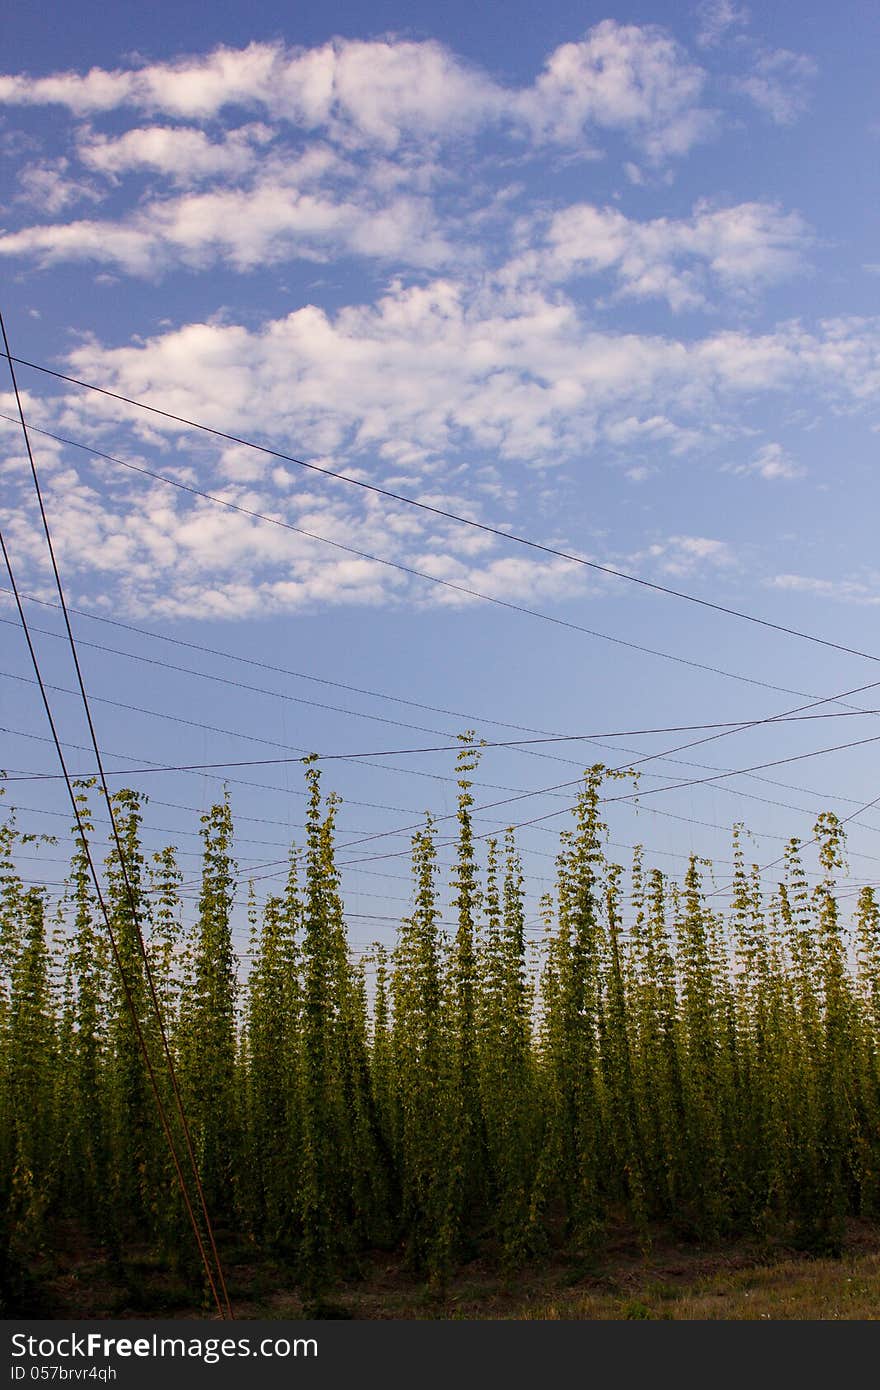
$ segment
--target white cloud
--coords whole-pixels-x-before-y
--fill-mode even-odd
[[[241,51],[220,47],[209,55],[165,64],[154,64],[134,69],[109,71],[94,67],[84,76],[70,71],[36,79],[23,75],[0,76],[0,100],[11,104],[34,105],[56,104],[65,106],[79,117],[129,106],[188,118],[215,116],[225,105],[252,105],[268,98],[280,50],[278,46],[254,43]]]
[[[458,586],[511,600],[560,597],[584,591],[586,575],[563,561],[510,553],[503,541],[435,527],[429,517],[407,514],[403,520],[361,497],[301,494],[283,501],[273,489],[274,477],[215,485],[215,493],[236,504],[287,522],[300,531],[275,527],[154,483],[130,483],[126,475],[105,473],[100,486],[91,485],[56,454],[43,456],[43,488],[57,552],[71,589],[112,585],[115,608],[141,616],[231,618],[310,610],[330,604],[376,605],[401,602],[455,607],[479,601],[458,589],[434,584],[367,557],[374,554]],[[6,494],[13,508],[3,520],[15,555],[28,570],[28,585],[38,589],[47,566],[29,501],[24,464],[14,457],[9,464]],[[309,534],[368,555],[360,556],[310,538]],[[447,505],[462,505],[464,499],[445,497]]]
[[[399,41],[369,42],[338,40],[319,49],[295,52],[286,57],[283,79],[275,97],[277,113],[308,129],[329,129],[340,141],[365,140],[393,150],[403,139],[455,135],[472,131],[499,118],[506,103],[505,93],[488,75],[467,66],[439,43]]]
[[[734,88],[747,97],[778,125],[792,125],[807,108],[812,82],[818,71],[818,65],[812,57],[783,49],[759,52],[749,75],[734,80]]]
[[[731,0],[701,0],[696,9],[698,22],[697,43],[701,48],[715,48],[748,25],[750,16],[747,8],[736,4]]]
[[[258,152],[274,139],[272,130],[264,124],[254,123],[228,131],[220,140],[212,140],[200,129],[191,127],[157,126],[134,128],[117,137],[106,137],[89,130],[80,134],[77,149],[79,160],[91,170],[109,176],[116,176],[138,170],[150,170],[169,176],[177,182],[187,183],[215,175],[241,176],[251,171]]]
[[[120,225],[106,224],[91,219],[71,223],[36,226],[0,238],[0,255],[13,256],[24,254],[35,256],[43,267],[63,261],[93,261],[104,264],[113,264],[132,274],[153,274],[157,268],[150,239],[137,229]]]
[[[813,240],[803,218],[768,203],[741,203],[734,207],[714,208],[705,203],[697,203],[691,218],[660,218],[646,222],[633,221],[615,208],[576,203],[550,218],[540,244],[516,257],[503,269],[500,279],[507,285],[534,278],[545,282],[562,281],[581,275],[613,274],[618,296],[627,299],[666,299],[673,310],[710,308],[709,292],[714,287],[735,295],[752,295],[758,289],[805,270],[804,252]]]
[[[616,279],[618,297],[666,299],[673,310],[709,308],[710,281],[727,292],[752,294],[756,288],[788,277],[804,269],[803,253],[812,239],[804,220],[797,213],[786,213],[775,204],[749,203],[716,210],[704,202],[698,203],[690,219],[659,218],[646,222],[633,221],[616,209],[580,203],[552,216],[540,245],[514,259],[501,274],[507,283],[530,277],[562,282],[576,275],[610,272]]]
[[[102,197],[92,182],[69,176],[70,161],[62,157],[52,160],[43,160],[24,167],[17,176],[18,190],[15,201],[37,209],[42,213],[55,216],[74,204],[84,201],[98,202]]]
[[[407,492],[479,519],[488,495],[497,514],[497,487],[507,484],[503,505],[512,527],[533,532],[531,497],[544,476],[513,471],[517,461],[588,468],[597,444],[629,456],[628,477],[638,482],[664,449],[678,452],[738,416],[740,396],[802,388],[846,402],[880,398],[880,323],[836,320],[814,334],[793,323],[770,334],[716,333],[688,345],[649,335],[603,333],[581,323],[569,307],[530,292],[514,311],[510,300],[469,299],[462,284],[438,281],[415,289],[396,285],[374,306],[349,306],[333,316],[311,306],[252,330],[230,323],[195,323],[121,349],[85,342],[67,359],[74,374],[218,427],[247,435],[259,420],[261,436],[294,453],[387,485],[406,458]],[[133,613],[233,617],[334,603],[459,602],[466,598],[280,528],[274,528],[100,464],[79,475],[56,445],[46,458],[46,482],[64,565],[82,588],[112,582],[118,605]],[[574,566],[511,554],[507,545],[311,476],[233,445],[217,449],[169,422],[143,418],[118,402],[77,392],[48,404],[26,403],[34,419],[81,438],[113,437],[113,452],[137,460],[138,439],[150,445],[151,466],[189,478],[196,462],[199,487],[338,543],[517,602],[588,592],[587,578]],[[736,564],[735,552],[719,537],[676,534],[626,559],[660,575],[677,576]],[[12,426],[4,432],[15,550],[39,564],[20,453]],[[781,476],[787,465],[782,451],[767,445],[753,460],[765,476]],[[487,495],[482,462],[493,457],[492,490]]]
[[[241,273],[294,258],[324,260],[333,255],[355,254],[412,265],[444,265],[453,253],[436,224],[430,199],[402,194],[386,202],[364,193],[347,195],[343,188],[335,190],[321,186],[327,166],[306,158],[279,172],[273,165],[249,188],[223,187],[150,201],[121,221],[80,220],[66,223],[37,225],[0,237],[0,256],[33,256],[44,267],[68,261],[83,261],[109,265],[133,275],[156,276],[177,265],[200,270],[222,261]]]
[[[407,491],[479,519],[486,501],[483,461],[494,459],[493,486],[508,485],[503,504],[511,526],[533,532],[531,504],[544,476],[514,471],[517,461],[587,470],[595,447],[614,448],[633,482],[662,457],[734,426],[741,396],[804,389],[850,404],[880,397],[880,325],[865,320],[835,321],[814,334],[794,323],[769,334],[715,333],[687,345],[658,336],[600,332],[580,322],[569,306],[531,292],[519,302],[469,297],[461,283],[440,280],[418,288],[395,286],[374,306],[350,306],[332,315],[310,306],[253,330],[230,323],[195,323],[121,349],[85,342],[67,359],[74,374],[223,429],[248,435],[259,420],[261,436],[292,452],[387,485],[406,459]],[[120,604],[133,613],[227,615],[296,610],[322,603],[459,602],[453,590],[432,592],[396,571],[154,484],[137,482],[108,464],[78,475],[58,447],[47,458],[47,482],[64,562],[82,586],[111,576]],[[100,444],[108,432],[115,453],[137,460],[138,445],[149,444],[151,465],[190,478],[236,504],[278,517],[310,533],[512,600],[569,595],[586,581],[575,567],[511,556],[505,545],[337,485],[313,480],[295,467],[229,445],[215,451],[199,437],[111,400],[77,392],[43,405],[27,402],[34,420]],[[730,547],[720,538],[678,533],[633,559],[661,575],[677,576],[736,563]],[[7,480],[16,552],[37,557],[27,505],[13,494],[25,481],[21,453],[10,425]],[[785,467],[782,452],[767,448],[754,459],[767,476]]]
[[[287,48],[280,44],[254,43],[243,49],[219,48],[206,55],[112,72],[95,68],[84,75],[68,72],[41,78],[18,75],[0,76],[0,102],[25,105],[62,104],[77,116],[90,116],[124,107],[191,121],[212,119],[231,106],[260,112],[308,131],[322,130],[346,146],[366,142],[391,150],[407,140],[434,140],[476,133],[490,126],[511,125],[539,140],[578,146],[590,143],[590,131],[607,129],[625,132],[655,161],[685,152],[712,131],[712,116],[699,106],[704,76],[669,35],[657,28],[623,25],[607,19],[593,28],[583,41],[558,47],[533,85],[517,89],[501,86],[490,74],[468,65],[438,42],[336,40],[314,49]]]
[[[591,127],[623,130],[635,137],[649,159],[658,162],[672,155],[681,155],[713,132],[714,115],[699,105],[706,77],[671,36],[655,26],[622,25],[607,19],[594,27],[583,42],[563,44],[551,55],[532,89],[520,93],[517,104],[539,139],[575,145]]]
[[[163,333],[135,346],[107,348],[96,342],[82,345],[69,357],[74,374],[136,398],[146,397],[177,413],[246,435],[258,418],[264,431],[307,454],[386,460],[390,472],[425,470],[433,461],[480,452],[546,465],[589,452],[600,439],[621,447],[646,442],[690,447],[718,422],[737,418],[743,397],[800,390],[848,408],[880,399],[880,324],[870,319],[832,320],[811,332],[795,321],[766,334],[722,330],[684,344],[658,335],[600,331],[581,320],[570,303],[531,291],[495,297],[449,278],[418,286],[393,285],[374,305],[349,305],[332,314],[310,305],[252,330],[230,323],[197,323]],[[128,407],[72,396],[65,404],[63,422],[71,429],[132,417]],[[153,421],[154,438],[167,437],[167,427]]]
[[[709,559],[713,564],[726,565],[733,563],[734,557],[732,550],[727,544],[716,539],[700,537],[678,536],[670,538],[666,548],[678,548],[682,555],[695,559]]]
[[[634,447],[666,444],[673,455],[683,454],[704,442],[705,432],[698,429],[689,429],[677,424],[664,415],[652,415],[645,418],[630,415],[608,420],[603,429],[603,437],[611,444],[623,450],[630,450]],[[627,476],[640,482],[653,470],[636,467],[628,470]]]
[[[772,576],[767,582],[768,586],[791,592],[800,593],[833,600],[871,606],[880,604],[880,575],[872,573],[865,579],[841,579],[831,580],[789,573]]]
[[[771,442],[762,446],[751,461],[733,467],[732,471],[737,474],[749,474],[757,476],[767,481],[794,480],[804,475],[804,470],[778,442]]]
[[[674,535],[648,546],[646,551],[634,557],[637,562],[644,559],[653,561],[660,574],[671,577],[681,577],[691,574],[702,565],[718,568],[728,568],[736,565],[736,554],[729,544],[716,538],[682,535]]]

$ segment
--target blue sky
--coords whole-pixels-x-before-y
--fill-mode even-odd
[[[876,454],[880,438],[877,9],[865,4],[595,6],[331,4],[93,7],[21,14],[5,37],[1,89],[3,306],[15,354],[251,440],[664,584],[871,652],[877,641]],[[112,766],[293,757],[301,750],[355,754],[436,743],[469,726],[491,741],[525,729],[561,734],[757,718],[879,679],[876,665],[671,599],[406,507],[20,369],[31,424],[288,523],[297,533],[257,521],[38,434],[34,440],[71,602],[91,690]],[[614,844],[646,843],[654,863],[679,871],[692,849],[724,860],[734,819],[760,830],[753,857],[767,863],[826,806],[845,816],[876,793],[874,744],[747,776],[608,806]],[[449,753],[331,763],[326,782],[342,791],[341,840],[407,827],[426,806],[443,815],[455,804]],[[643,789],[873,736],[867,715],[752,731],[644,767]],[[481,803],[571,779],[584,763],[666,752],[689,736],[654,735],[483,756]],[[242,868],[275,858],[302,820],[301,774],[294,764],[235,770]],[[353,937],[389,939],[406,874],[406,832],[347,851]],[[53,770],[20,636],[4,627],[3,765],[22,773]],[[35,598],[52,599],[16,426],[0,419],[6,530],[22,584]],[[150,844],[174,840],[196,865],[195,815],[222,783],[208,772],[132,778],[150,794]],[[13,793],[33,827],[64,833],[58,784],[23,781]],[[560,816],[522,834],[534,891],[549,886]],[[853,878],[873,875],[880,811],[852,824]],[[482,831],[565,807],[566,792],[484,812]],[[40,651],[55,685],[72,685],[61,642],[44,634]],[[75,700],[55,695],[66,741],[85,742]],[[57,633],[56,610],[32,605],[35,623]],[[485,596],[479,599],[404,572],[414,570]],[[13,414],[9,384],[0,384],[0,413]]]

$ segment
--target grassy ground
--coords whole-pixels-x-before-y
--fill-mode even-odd
[[[880,1317],[880,1228],[852,1224],[841,1258],[815,1258],[783,1248],[744,1243],[709,1246],[679,1243],[657,1231],[647,1252],[629,1232],[617,1232],[597,1255],[575,1263],[561,1257],[524,1269],[506,1281],[480,1260],[467,1265],[440,1295],[406,1273],[397,1257],[380,1253],[336,1289],[325,1315],[363,1319],[774,1319],[875,1319]],[[71,1230],[31,1268],[16,1313],[47,1317],[199,1317],[208,1315],[183,1282],[172,1277],[151,1257],[132,1258],[111,1269],[100,1251],[84,1249]],[[289,1269],[266,1261],[255,1263],[252,1249],[223,1241],[228,1285],[236,1317],[295,1319],[306,1316]]]

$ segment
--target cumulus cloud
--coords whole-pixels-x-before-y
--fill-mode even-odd
[[[476,517],[503,512],[505,525],[534,534],[551,468],[560,490],[581,488],[600,460],[632,483],[647,483],[668,458],[743,438],[742,406],[801,391],[850,411],[875,403],[880,395],[880,325],[854,317],[749,330],[758,291],[806,270],[813,233],[801,216],[770,201],[667,203],[674,213],[641,219],[582,182],[572,205],[537,201],[521,214],[532,173],[614,155],[626,196],[636,205],[670,176],[670,164],[717,131],[704,71],[665,29],[606,21],[552,52],[531,81],[507,84],[434,42],[337,40],[309,49],[260,42],[168,62],[40,77],[0,76],[0,100],[23,106],[58,105],[71,115],[61,158],[25,146],[14,224],[0,238],[0,255],[41,267],[76,262],[106,273],[157,278],[174,270],[255,272],[299,259],[321,264],[360,258],[387,277],[347,293],[348,263],[323,307],[305,302],[302,280],[293,312],[238,323],[228,310],[115,346],[85,338],[66,361],[76,375],[243,436],[258,434],[292,452]],[[297,528],[275,527],[45,445],[47,477],[64,563],[83,585],[112,575],[120,606],[155,615],[244,616],[329,603],[466,602],[470,587],[516,601],[588,593],[585,574],[572,565],[511,552],[504,543],[303,475],[294,465],[232,445],[217,447],[166,421],[139,416],[118,402],[62,392],[41,406],[27,402],[36,421],[91,441]],[[794,118],[812,72],[809,59],[740,45],[755,61],[740,90],[780,124]],[[640,551],[646,571],[677,576],[736,563],[723,539],[681,533]],[[701,6],[700,42],[707,52],[741,32],[746,12],[727,0]],[[797,476],[797,463],[782,442],[755,449],[739,469],[769,481]],[[664,311],[715,313],[733,303],[737,328],[662,330]],[[13,502],[26,497],[17,439],[0,430],[0,465]],[[648,306],[631,321],[652,331],[610,331],[604,311],[623,302]],[[10,519],[17,547],[38,568],[38,553],[24,504]],[[432,586],[368,556],[384,557],[458,587]]]
[[[385,485],[407,471],[407,492],[476,519],[505,507],[512,528],[532,533],[546,468],[568,461],[568,477],[587,479],[593,458],[613,449],[633,481],[646,480],[644,446],[654,466],[662,450],[676,452],[736,427],[741,399],[805,390],[853,409],[880,399],[880,323],[838,319],[811,333],[796,322],[766,334],[718,332],[686,344],[657,335],[598,332],[562,303],[529,293],[514,314],[509,299],[471,301],[460,284],[443,279],[418,288],[396,285],[375,305],[348,306],[332,315],[312,305],[254,329],[231,323],[194,323],[121,348],[85,341],[67,359],[73,374],[230,432],[259,435],[288,451]],[[86,468],[57,446],[46,455],[46,479],[64,562],[81,584],[112,574],[118,601],[132,612],[216,616],[303,609],[321,603],[465,602],[468,596],[427,583],[364,556],[381,557],[459,585],[514,600],[571,596],[586,579],[574,565],[511,553],[505,543],[303,473],[294,466],[230,445],[217,448],[192,432],[114,401],[77,392],[26,405],[34,421],[100,444],[110,437],[113,452],[134,459],[148,447],[149,467],[189,480],[243,508],[273,516],[297,529],[276,528],[98,462]],[[736,557],[720,536],[677,534],[626,558],[650,572],[673,577],[733,565]],[[9,425],[2,454],[15,551],[38,560],[20,446]],[[766,478],[787,476],[791,461],[780,445],[758,449],[750,467]],[[488,492],[483,460],[496,461]],[[499,479],[518,483],[498,496]],[[576,537],[550,537],[570,549]]]
[[[512,261],[503,274],[508,281],[528,276],[563,281],[580,274],[612,273],[620,298],[664,298],[673,310],[708,308],[710,282],[727,292],[744,293],[795,274],[804,269],[804,253],[812,238],[803,218],[766,203],[747,203],[720,209],[701,201],[690,219],[657,218],[643,223],[628,218],[617,209],[581,203],[570,206],[550,219],[541,246]]]
[[[26,206],[36,208],[42,213],[55,216],[71,206],[84,201],[99,202],[102,196],[93,183],[87,180],[70,176],[70,161],[63,157],[52,160],[43,160],[25,166],[18,174],[18,190],[15,201]]]
[[[603,437],[612,445],[625,452],[630,452],[637,446],[666,445],[673,456],[686,453],[705,441],[705,431],[676,423],[665,415],[656,414],[642,418],[632,415],[620,416],[608,419],[603,426]],[[642,466],[637,466],[627,471],[627,476],[636,481],[642,481],[651,473]]]
[[[706,74],[689,60],[681,46],[665,32],[654,26],[621,25],[608,19],[594,27],[583,42],[562,45],[551,55],[533,87],[518,95],[517,106],[539,138],[565,144],[577,143],[591,127],[625,130],[635,135],[648,158],[658,162],[669,156],[684,154],[695,144],[709,136],[714,128],[714,115],[700,105]]]
[[[487,261],[487,224],[503,237],[515,223],[516,187],[482,186],[471,169],[469,139],[491,135],[514,160],[552,150],[596,155],[607,136],[623,136],[640,158],[622,160],[626,176],[636,188],[715,131],[716,118],[704,103],[706,74],[664,29],[605,21],[552,52],[531,85],[506,86],[436,42],[338,40],[310,49],[258,42],[166,63],[31,78],[22,74],[0,77],[0,99],[12,105],[60,104],[89,122],[72,133],[76,158],[36,164],[23,181],[44,214],[37,224],[11,227],[0,237],[0,254],[52,266],[72,260],[153,279],[181,267],[196,271],[222,265],[241,272],[286,261],[356,255],[407,268],[438,269]],[[618,209],[581,202],[535,222],[530,256],[511,264],[545,283],[607,271],[622,299],[663,298],[674,310],[707,308],[713,291],[742,294],[799,271],[810,237],[802,218],[764,201],[723,208],[699,202],[690,217],[636,221]],[[788,78],[805,72],[809,61],[781,50],[759,56],[752,78],[766,85],[749,92],[780,120],[794,99]],[[100,187],[113,194],[114,216],[56,217]],[[142,181],[126,211],[123,200],[139,174]],[[129,109],[138,113],[137,125],[119,130]],[[100,117],[113,113],[112,134],[100,129]]]
[[[53,523],[53,540],[69,583],[92,587],[112,581],[115,606],[135,614],[167,617],[237,618],[310,610],[330,604],[372,606],[397,602],[457,607],[477,601],[480,593],[509,600],[563,597],[585,590],[585,575],[570,564],[550,558],[506,553],[503,543],[455,528],[436,528],[429,517],[411,513],[401,518],[371,499],[304,492],[281,500],[273,474],[215,486],[214,493],[225,501],[284,523],[281,527],[153,482],[142,482],[98,468],[89,480],[85,464],[76,470],[57,452],[41,450],[44,494]],[[7,474],[6,496],[17,503],[3,520],[16,556],[30,568],[28,583],[38,588],[47,565],[29,503],[26,470],[0,433],[0,470]],[[443,495],[446,506],[468,506],[462,497]]]
[[[749,12],[747,8],[736,4],[731,0],[701,0],[696,9],[698,23],[697,42],[700,47],[708,49],[715,48],[746,27],[749,21]]]
[[[0,76],[0,101],[13,105],[63,104],[76,116],[91,116],[125,107],[184,120],[208,120],[231,108],[256,111],[308,131],[325,131],[344,144],[372,143],[390,150],[411,139],[439,139],[477,133],[488,126],[512,126],[536,139],[565,145],[589,143],[591,130],[620,130],[630,135],[653,160],[683,153],[711,132],[712,116],[699,105],[704,75],[670,36],[655,27],[624,26],[608,19],[593,28],[583,41],[558,47],[531,87],[503,87],[489,73],[468,65],[438,42],[336,40],[313,49],[289,48],[279,43],[253,43],[242,49],[219,48],[204,56],[113,71],[94,68],[85,74],[66,72],[36,79],[22,74]]]
[[[220,47],[208,55],[170,63],[109,71],[95,67],[84,74],[69,71],[35,79],[23,74],[0,76],[0,100],[13,105],[63,105],[79,117],[129,106],[186,118],[215,116],[226,105],[255,106],[270,90],[280,46],[252,43],[246,49],[236,50]]]
[[[671,577],[680,577],[692,574],[701,564],[716,568],[733,566],[736,562],[735,552],[729,544],[716,538],[682,535],[673,535],[648,547],[644,557],[655,561],[661,574]]]
[[[127,218],[116,221],[88,219],[32,226],[0,237],[0,256],[32,256],[43,267],[74,260],[108,265],[129,274],[155,277],[178,265],[197,270],[222,262],[241,272],[291,259],[325,260],[334,255],[352,254],[415,265],[441,266],[451,259],[452,251],[438,226],[431,201],[406,193],[387,199],[373,196],[368,188],[358,192],[325,185],[328,162],[316,158],[312,156],[292,163],[283,170],[271,167],[248,188],[223,187],[150,200]]]
[[[195,127],[165,126],[138,127],[115,137],[104,136],[91,131],[81,132],[77,145],[78,158],[89,169],[105,175],[118,176],[138,170],[155,171],[181,183],[190,183],[215,175],[242,176],[251,170],[258,155],[274,138],[271,128],[262,123],[252,123],[226,132],[220,140],[213,140],[203,131]]]
[[[748,462],[734,466],[733,473],[744,475],[754,475],[771,482],[782,480],[790,481],[802,477],[805,471],[779,442],[771,442],[762,446],[757,452],[753,459]]]
[[[837,601],[873,606],[880,603],[880,575],[872,573],[863,579],[844,578],[836,579],[827,579],[790,573],[784,573],[772,577],[766,581],[769,586],[790,592],[805,594]]]
[[[386,191],[358,178],[326,148],[315,148],[289,163],[268,158],[249,188],[225,187],[149,199],[128,217],[117,221],[87,219],[35,225],[0,237],[0,256],[33,256],[43,267],[71,260],[101,262],[131,274],[156,276],[178,265],[200,270],[219,262],[241,272],[295,258],[320,260],[344,253],[404,265],[436,268],[476,264],[485,251],[462,236],[468,220],[443,215],[430,197],[407,189]],[[618,298],[665,300],[674,311],[710,308],[715,292],[753,297],[759,289],[803,271],[812,236],[803,218],[769,203],[748,203],[717,209],[699,202],[690,218],[636,221],[614,208],[577,203],[551,216],[520,225],[519,239],[532,245],[510,259],[499,273],[499,282],[510,288],[529,283],[544,286],[588,275],[611,274]],[[210,147],[197,146],[187,152],[209,155]]]
[[[721,330],[686,343],[659,335],[600,331],[580,318],[571,304],[530,290],[517,297],[470,294],[468,284],[447,277],[419,286],[393,285],[375,304],[349,305],[332,314],[312,304],[252,330],[232,323],[194,323],[125,348],[85,342],[68,359],[75,375],[227,430],[247,434],[256,418],[273,437],[311,454],[381,459],[396,474],[403,457],[416,473],[474,450],[545,466],[589,451],[601,440],[620,446],[646,439],[678,441],[682,430],[694,431],[691,442],[704,437],[713,419],[737,414],[742,397],[803,390],[851,409],[880,399],[880,323],[860,318],[829,320],[812,332],[796,321],[766,333]],[[64,420],[71,428],[132,418],[128,407],[78,396],[64,400]],[[150,430],[166,436],[166,426],[152,420]]]
[[[793,124],[808,107],[812,83],[818,71],[818,64],[810,56],[783,49],[759,52],[749,74],[734,80],[734,88],[747,97],[775,123],[783,126]]]

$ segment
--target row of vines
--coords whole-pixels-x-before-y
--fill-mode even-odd
[[[694,857],[680,884],[644,864],[639,850],[627,870],[608,860],[601,794],[604,769],[587,771],[569,829],[561,832],[554,894],[542,898],[543,941],[534,957],[526,928],[524,875],[512,832],[478,850],[472,814],[476,749],[462,748],[450,928],[441,922],[437,829],[429,819],[412,840],[413,897],[393,948],[375,947],[369,977],[349,949],[334,839],[337,799],[323,796],[317,767],[307,766],[308,818],[304,849],[292,853],[285,887],[251,914],[252,942],[245,976],[233,946],[233,825],[227,801],[202,816],[203,863],[197,911],[188,916],[174,849],[147,856],[141,841],[142,798],[128,790],[114,796],[122,844],[105,862],[104,891],[119,950],[113,959],[78,832],[63,902],[51,909],[46,889],[23,884],[15,864],[24,836],[11,813],[0,831],[0,1283],[53,1243],[55,1231],[72,1224],[112,1262],[144,1246],[181,1276],[198,1283],[198,1262],[133,1021],[132,1004],[161,1086],[170,1086],[139,937],[140,926],[219,1247],[234,1239],[285,1263],[307,1299],[316,1299],[371,1249],[402,1250],[413,1273],[438,1285],[477,1253],[509,1271],[552,1252],[594,1249],[612,1223],[624,1223],[647,1239],[659,1223],[700,1240],[759,1233],[829,1250],[839,1245],[847,1218],[880,1216],[880,912],[873,888],[865,887],[845,921],[835,881],[843,866],[842,827],[828,812],[815,825],[820,869],[811,885],[796,839],[789,842],[774,893],[766,893],[736,834],[732,888],[724,900],[706,887],[706,866]],[[89,787],[79,787],[83,824],[90,831]]]

